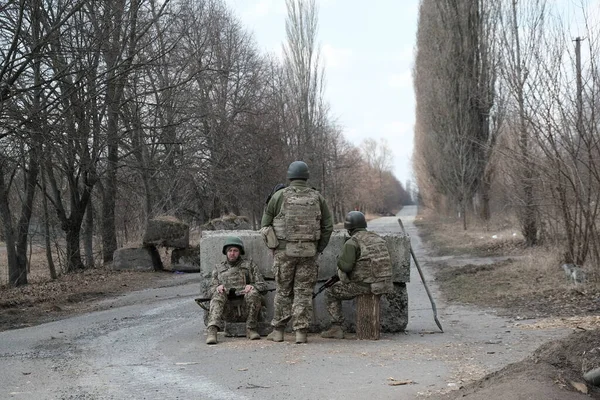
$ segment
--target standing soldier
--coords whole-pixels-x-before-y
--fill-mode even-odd
[[[268,203],[261,222],[262,228],[272,227],[279,242],[274,251],[274,259],[273,272],[275,276],[276,292],[274,299],[274,314],[272,322],[273,330],[266,339],[278,342],[284,341],[284,330],[289,320],[293,318],[293,327],[296,343],[306,343],[308,328],[313,315],[312,292],[318,277],[317,254],[322,253],[328,243],[333,230],[332,218],[324,198],[314,189],[308,187],[309,171],[307,164],[302,161],[294,161],[288,166],[287,177],[290,182],[289,186],[274,193]]]
[[[330,329],[321,333],[322,338],[331,338],[344,339],[343,326],[344,318],[342,312],[342,300],[350,300],[360,295],[367,294],[385,294],[393,291],[392,272],[391,260],[385,240],[377,234],[366,230],[367,225],[364,213],[357,211],[352,211],[347,214],[344,225],[351,237],[345,242],[337,264],[340,281],[325,290],[325,298],[327,309],[331,317],[332,325]]]
[[[247,312],[246,331],[246,336],[253,341],[261,338],[257,331],[258,315],[262,306],[262,296],[260,292],[267,289],[264,279],[258,267],[254,262],[247,260],[242,257],[245,253],[243,242],[239,237],[227,237],[222,250],[227,259],[215,266],[212,273],[210,309],[207,326],[207,344],[217,344],[217,331],[223,328],[223,315],[230,290],[243,295],[244,299],[244,306]]]

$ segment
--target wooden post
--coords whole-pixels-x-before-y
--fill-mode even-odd
[[[380,336],[380,295],[366,294],[368,295],[361,295],[356,297],[356,338],[362,340],[378,340]]]

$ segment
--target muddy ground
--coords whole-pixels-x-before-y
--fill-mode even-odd
[[[424,244],[430,249],[437,280],[442,295],[447,301],[495,308],[498,313],[518,320],[539,319],[539,324],[554,324],[571,327],[574,333],[562,340],[542,345],[535,353],[521,362],[511,365],[482,379],[439,397],[441,399],[575,399],[585,395],[600,399],[600,390],[584,383],[583,373],[600,365],[600,283],[593,271],[588,271],[587,283],[575,285],[566,279],[552,248],[525,249],[519,234],[508,227],[494,231],[488,227],[462,232],[456,223],[422,218],[417,223]],[[177,274],[167,271],[158,273],[140,272],[116,272],[102,267],[78,273],[63,275],[56,282],[43,278],[44,271],[32,274],[32,284],[21,288],[0,287],[0,331],[35,325],[98,309],[97,300],[141,289],[176,285],[180,283]],[[469,257],[490,257],[490,265],[468,264]]]

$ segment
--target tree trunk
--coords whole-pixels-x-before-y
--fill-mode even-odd
[[[67,259],[67,272],[74,272],[84,268],[81,258],[80,243],[80,224],[76,223],[70,223],[66,229]]]
[[[491,186],[490,179],[487,173],[485,173],[480,187],[480,199],[481,203],[480,218],[484,221],[489,221],[491,216],[490,207],[490,190]]]
[[[54,280],[58,278],[53,260],[50,236],[49,218],[48,211],[48,207],[46,193],[46,180],[42,171],[42,188],[43,192],[42,196],[44,217],[45,244],[46,252],[46,256],[48,264],[49,269],[50,277]]]
[[[467,217],[466,213],[467,209],[466,205],[466,201],[463,200],[461,203],[461,209],[463,226],[463,230],[467,231]]]
[[[380,336],[380,296],[370,294],[368,295],[361,295],[356,297],[356,333],[357,339],[372,340],[378,340]]]
[[[109,105],[109,113],[113,116],[108,118],[108,164],[103,194],[102,211],[102,238],[103,246],[102,251],[104,264],[112,261],[114,252],[117,248],[115,220],[116,196],[117,189],[116,174],[118,160],[117,129],[117,119],[118,111]]]
[[[94,221],[93,214],[93,207],[91,199],[86,207],[84,235],[83,239],[85,256],[85,264],[86,268],[90,268],[94,267],[93,242]]]
[[[532,184],[526,180],[530,180],[531,171],[526,171],[528,176],[526,179],[524,191],[524,200],[525,202],[522,220],[522,233],[526,241],[527,246],[533,246],[537,244],[537,235],[538,231],[536,217],[536,207],[533,202],[533,191]]]
[[[8,285],[16,287],[27,283],[27,277],[21,275],[18,268],[16,248],[15,244],[16,242],[12,222],[8,198],[8,189],[6,188],[4,179],[5,173],[2,163],[0,163],[0,218],[3,222],[5,242],[6,246],[8,266]]]
[[[38,177],[39,171],[38,155],[39,153],[38,148],[35,144],[30,151],[29,168],[25,175],[25,197],[17,227],[17,236],[16,251],[18,275],[20,276],[19,285],[27,283],[27,257],[29,229]]]

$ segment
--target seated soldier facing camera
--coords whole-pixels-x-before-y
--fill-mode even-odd
[[[251,340],[261,339],[257,331],[258,315],[262,306],[262,296],[260,292],[267,289],[264,279],[257,265],[253,262],[242,257],[245,253],[243,242],[239,237],[227,237],[222,252],[226,256],[225,260],[215,266],[212,273],[210,310],[209,312],[206,344],[217,344],[217,331],[223,328],[223,313],[232,293],[236,296],[243,296],[243,305],[247,311],[246,330],[246,336]]]

